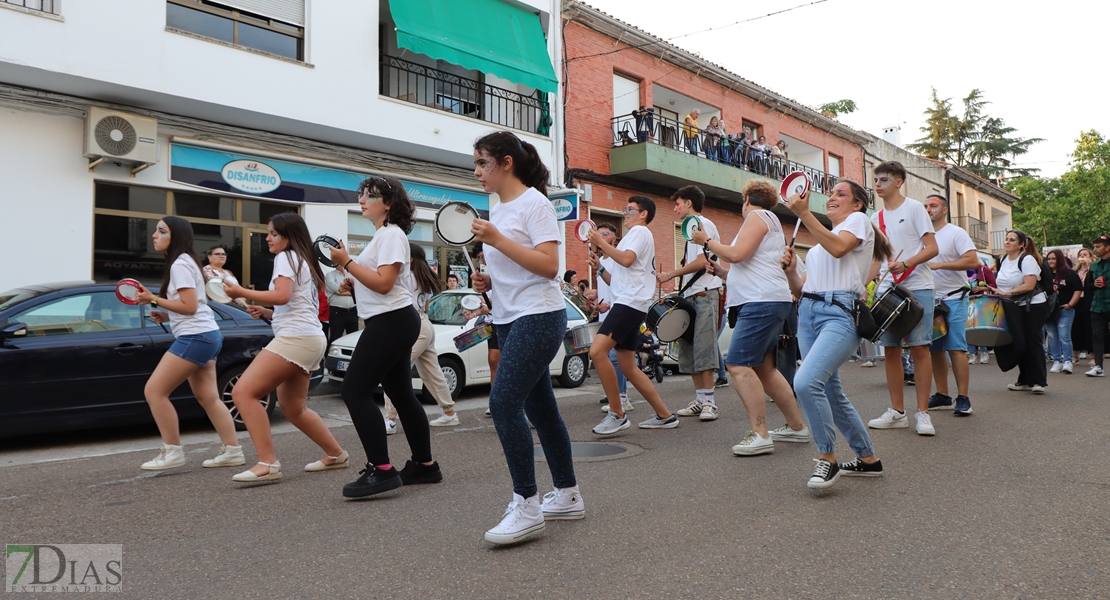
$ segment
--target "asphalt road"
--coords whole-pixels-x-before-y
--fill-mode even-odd
[[[1004,390],[1013,377],[993,365],[972,367],[973,417],[933,412],[937,436],[919,437],[910,429],[871,432],[887,474],[877,479],[842,478],[832,489],[820,493],[805,487],[816,451],[811,444],[779,444],[772,456],[734,457],[730,450],[749,427],[735,392],[717,389],[722,418],[713,423],[687,419],[675,430],[628,430],[610,439],[634,448],[627,458],[580,462],[575,467],[587,508],[585,520],[548,522],[546,536],[518,547],[493,548],[481,536],[497,522],[512,493],[509,475],[479,387],[460,403],[461,427],[433,430],[433,450],[447,478],[443,484],[402,488],[374,500],[346,501],[339,491],[358,469],[305,474],[300,468],[322,454],[308,439],[275,414],[275,439],[286,476],[279,484],[242,487],[229,479],[240,468],[203,469],[199,463],[219,451],[218,440],[204,423],[190,425],[186,434],[188,466],[156,474],[137,469],[159,445],[151,426],[0,442],[0,539],[4,543],[123,543],[126,597],[147,598],[512,598],[531,596],[597,598],[1103,598],[1110,596],[1110,463],[1106,458],[1110,380],[1053,374],[1044,397]],[[590,430],[600,419],[596,376],[578,390],[556,390],[573,441],[599,441]],[[889,403],[881,369],[843,368],[846,390],[866,420],[880,414]],[[364,456],[341,401],[332,395],[312,399],[352,458]],[[672,411],[686,404],[692,393],[687,380],[675,377],[659,386]],[[402,464],[409,454],[403,434],[389,439],[394,461]],[[551,488],[544,462],[536,463],[541,494]],[[635,396],[634,422],[649,417],[647,405]],[[770,404],[769,421],[776,427],[782,419]]]

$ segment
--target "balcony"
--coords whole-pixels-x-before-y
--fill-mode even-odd
[[[970,216],[957,216],[952,219],[953,223],[967,232],[977,247],[981,250],[987,250],[989,241],[987,224],[986,222]]]
[[[1003,247],[1007,230],[990,231],[991,239],[991,248],[990,252],[995,255],[999,255],[1004,252]]]
[[[494,86],[382,53],[380,68],[380,95],[440,110],[488,123],[547,136],[552,123],[547,93],[538,91],[528,95]]]
[[[666,187],[677,188],[694,183],[708,195],[743,205],[741,190],[748,181],[762,176],[779,181],[793,171],[805,172],[811,183],[810,209],[824,220],[827,193],[839,179],[817,169],[780,157],[766,155],[748,147],[746,153],[735,151],[743,146],[723,146],[717,138],[702,129],[693,129],[674,119],[653,115],[636,120],[632,115],[612,118],[613,147],[610,153],[610,173]],[[775,212],[786,211],[781,205]],[[783,216],[793,216],[787,210]]]

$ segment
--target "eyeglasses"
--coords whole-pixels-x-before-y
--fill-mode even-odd
[[[222,257],[226,256],[226,254],[224,253],[212,253],[211,256]]]
[[[641,209],[629,207],[631,208],[627,208],[621,213],[626,216],[631,216],[635,214],[640,211],[640,210]]]

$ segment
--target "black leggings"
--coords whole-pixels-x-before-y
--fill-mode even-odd
[[[425,411],[416,398],[412,388],[410,354],[419,334],[421,323],[416,309],[411,306],[380,314],[365,320],[365,327],[354,350],[342,387],[342,396],[371,465],[390,464],[384,418],[374,401],[374,392],[379,384],[392,400],[401,421],[414,461],[431,462],[430,430]]]
[[[1048,307],[1047,303],[1018,306],[1019,310],[1024,311],[1022,324],[1025,340],[1025,350],[1020,356],[1018,365],[1019,371],[1018,384],[1048,386],[1046,370],[1043,331],[1045,322],[1048,315]]]

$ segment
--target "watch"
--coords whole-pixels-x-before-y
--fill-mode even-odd
[[[602,266],[600,266],[598,270],[598,274],[600,275],[605,273],[606,271],[606,269]]]
[[[152,298],[152,300],[150,302],[151,305],[157,307],[158,305],[156,296],[155,298]]]

